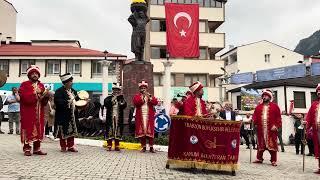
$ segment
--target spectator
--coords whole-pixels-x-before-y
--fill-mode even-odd
[[[224,109],[225,110],[221,111],[219,116],[223,119],[226,120],[230,120],[235,121],[236,119],[236,115],[235,111],[232,111],[232,104],[229,102],[225,102]]]
[[[309,154],[308,152],[307,156],[314,156],[314,145],[312,137],[313,135],[312,127],[309,129],[307,129],[307,145],[309,150]]]
[[[12,90],[12,95],[9,95],[7,99],[8,107],[9,126],[9,133],[7,134],[13,134],[13,124],[15,121],[16,134],[19,135],[20,133],[20,97],[18,91],[19,90],[15,87],[13,87]]]
[[[172,115],[177,115],[178,114],[180,105],[177,99],[178,98],[173,98],[172,100],[170,109],[169,113],[170,117]]]
[[[2,132],[1,129],[1,124],[3,116],[0,114],[0,134],[4,134],[3,130]],[[3,107],[3,102],[1,96],[0,97],[0,109],[4,108]]]
[[[302,141],[304,138],[304,127],[302,123],[303,119],[303,115],[302,114],[298,114],[294,116],[293,116],[295,120],[294,126],[295,138],[295,147],[297,156],[299,153],[299,149],[301,145],[301,154],[305,153],[304,152],[304,146],[302,142]]]
[[[251,143],[253,147],[253,149],[256,149],[255,144],[254,133],[253,131],[252,118],[250,113],[247,113],[245,117],[243,118],[244,130],[244,138],[246,142],[247,148],[248,150],[250,147],[250,143],[249,138],[251,141]]]
[[[47,105],[46,105],[44,110],[45,122],[46,126],[45,127],[45,136],[51,139],[54,139],[53,134],[52,127],[54,126],[55,114],[54,96],[54,92],[52,91],[50,91],[49,94],[49,99]]]

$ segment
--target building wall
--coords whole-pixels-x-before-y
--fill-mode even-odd
[[[292,65],[296,65],[298,61],[303,60],[303,55],[299,54],[287,49],[266,41],[260,41],[262,42],[254,43],[250,45],[243,46],[238,48],[237,52],[238,56],[237,60],[238,64],[238,69],[242,72],[255,72],[259,70],[269,69],[274,68]],[[265,62],[265,54],[270,54],[270,62]]]
[[[17,13],[13,7],[7,2],[3,0],[0,0],[0,33],[2,33],[2,36],[0,40],[5,41],[6,37],[12,37],[12,41],[16,41],[16,15]]]
[[[82,60],[81,71],[81,76],[77,75],[73,75],[74,79],[74,83],[79,90],[85,90],[95,92],[102,92],[102,80],[101,76],[99,77],[91,77],[91,60]],[[16,59],[10,59],[9,62],[9,75],[7,78],[7,82],[5,86],[0,89],[5,90],[10,90],[12,86],[19,86],[21,82],[28,80],[27,75],[20,75],[19,69],[20,65],[20,60]],[[45,74],[46,59],[39,59],[34,62],[41,70],[41,75],[40,79],[43,83],[51,85],[54,90],[61,86],[61,83],[59,75],[49,75]],[[67,60],[61,60],[61,67],[60,69],[62,74],[66,73],[66,64]],[[108,75],[108,81],[110,84],[113,82],[117,82],[117,75]],[[111,84],[109,86],[109,91],[111,91]]]
[[[173,62],[171,69],[172,74],[173,73],[199,73],[204,74],[202,73],[209,74],[223,74],[223,71],[219,68],[224,66],[223,65],[223,61],[217,60],[191,60],[175,59],[169,60]],[[164,72],[164,67],[162,62],[166,60],[161,60],[157,59],[153,60],[152,58],[151,62],[154,66],[154,72],[159,73]]]
[[[206,75],[207,86],[205,88],[205,99],[211,101],[219,101],[219,89],[215,81],[212,77],[217,77],[223,74],[223,71],[219,68],[224,66],[224,61],[220,60],[214,60],[213,61],[214,57],[210,57],[209,50],[218,51],[225,47],[225,33],[218,33],[214,31],[209,33],[209,23],[213,23],[222,24],[225,20],[224,4],[221,8],[208,7],[200,7],[199,12],[199,19],[202,24],[205,22],[205,26],[202,26],[201,32],[199,34],[199,44],[200,48],[206,49],[206,58],[202,59],[170,59],[170,61],[174,62],[171,68],[171,73],[175,75],[175,86],[172,86],[171,90],[172,92],[171,98],[173,98],[173,92],[178,92],[182,89],[186,91],[188,87],[185,83],[185,74],[195,75],[199,74]],[[164,31],[157,32],[154,31],[150,31],[150,43],[147,42],[146,49],[152,53],[151,47],[160,47],[164,48],[166,45],[166,32]],[[150,18],[153,20],[158,20],[165,21],[165,9],[164,5],[158,5],[150,4]],[[153,70],[155,74],[163,75],[164,69],[163,63],[162,62],[166,59],[152,59],[150,60],[154,67]],[[154,89],[156,97],[163,97],[163,86],[156,86]]]

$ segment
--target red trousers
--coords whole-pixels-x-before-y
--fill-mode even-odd
[[[277,162],[277,151],[274,151],[268,150],[271,156],[271,162]],[[258,150],[257,153],[257,159],[263,161],[263,154],[265,150]]]
[[[37,152],[40,151],[41,141],[37,141],[33,142],[33,152]],[[26,143],[24,143],[23,150],[24,152],[29,151],[31,151],[31,147],[32,148],[30,144]]]
[[[149,137],[146,136],[138,138],[140,139],[140,142],[142,147],[146,147],[146,139],[148,138],[150,148],[151,147],[153,147],[154,143],[154,138]]]
[[[107,147],[110,148],[112,147],[112,143],[113,139],[108,139],[107,142]],[[115,147],[118,148],[119,146],[119,139],[114,139],[115,141]]]
[[[74,145],[74,137],[70,137],[66,139],[62,139],[60,136],[60,144],[61,148],[72,148]]]

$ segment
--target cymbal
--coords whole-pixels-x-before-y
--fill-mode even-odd
[[[0,87],[3,87],[6,83],[7,79],[7,75],[4,71],[0,70]]]

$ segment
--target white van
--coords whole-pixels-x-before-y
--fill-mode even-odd
[[[3,121],[4,119],[8,119],[8,105],[5,105],[5,103],[9,95],[12,95],[12,91],[2,90],[0,90],[0,95],[2,99],[3,104],[3,108],[0,111],[0,116],[2,116]]]

